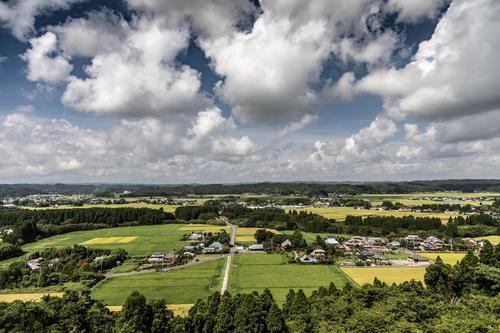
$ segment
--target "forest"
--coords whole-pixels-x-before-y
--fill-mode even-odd
[[[62,298],[46,297],[40,302],[26,302],[0,303],[0,331],[33,332],[179,332],[201,333],[206,332],[274,333],[287,332],[400,332],[497,332],[500,325],[500,299],[498,295],[500,288],[500,245],[494,247],[489,243],[478,257],[471,252],[453,267],[438,260],[427,268],[425,276],[425,286],[420,282],[411,281],[396,285],[388,285],[376,279],[373,283],[357,287],[348,284],[340,290],[333,284],[318,289],[307,297],[302,290],[290,290],[283,305],[277,304],[269,290],[247,294],[214,293],[206,299],[200,299],[189,311],[186,317],[174,316],[163,300],[153,300],[148,303],[143,295],[135,292],[128,297],[120,313],[111,313],[101,302],[91,299],[89,291],[69,291]]]
[[[392,193],[402,193],[448,191],[470,192],[479,191],[500,191],[500,180],[442,180],[399,182],[358,182],[354,183],[324,182],[271,182],[236,184],[210,184],[170,185],[110,184],[0,184],[0,197],[15,196],[24,196],[32,194],[50,194],[54,193],[63,194],[97,194],[101,196],[130,191],[126,196],[134,197],[141,196],[171,196],[193,194],[197,195],[228,194],[261,193],[281,195],[304,195],[308,196],[323,195],[330,193],[345,193],[352,194],[371,193],[375,194]]]

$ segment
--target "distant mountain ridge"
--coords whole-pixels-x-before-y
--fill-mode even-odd
[[[0,184],[0,197],[17,196],[24,196],[34,194],[51,194],[55,193],[64,194],[95,194],[104,195],[112,193],[121,193],[128,191],[128,196],[164,196],[222,194],[260,193],[279,195],[321,195],[329,193],[347,193],[351,194],[370,193],[377,194],[446,191],[473,192],[481,191],[500,192],[500,180],[484,179],[451,179],[449,180],[427,180],[392,182],[302,182],[269,182],[226,184],[196,184],[174,185],[163,184],[159,185],[143,184]]]

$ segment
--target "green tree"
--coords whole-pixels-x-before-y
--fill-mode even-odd
[[[136,291],[129,295],[124,304],[122,309],[121,316],[121,323],[120,332],[149,332],[151,328],[151,324],[152,318],[151,308],[146,304],[146,299],[143,295]]]
[[[164,300],[153,300],[150,302],[151,314],[152,314],[151,331],[153,333],[166,333],[171,331],[172,324],[172,320],[174,316],[172,311],[167,308]]]
[[[431,265],[426,268],[426,272],[424,276],[424,280],[427,286],[435,291],[447,296],[452,297],[455,293],[456,283],[453,268],[449,265],[443,263],[442,259],[438,256],[434,264]]]
[[[283,333],[287,332],[287,328],[281,311],[279,308],[276,303],[273,303],[268,313],[266,321],[267,325],[267,331],[270,333]]]

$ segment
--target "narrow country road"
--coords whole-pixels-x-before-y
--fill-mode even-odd
[[[232,257],[231,253],[227,258],[225,271],[221,287],[220,293],[223,294],[227,289],[229,280],[229,276],[232,258]]]

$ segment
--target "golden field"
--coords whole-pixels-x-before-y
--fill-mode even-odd
[[[418,254],[421,255],[429,259],[435,261],[439,255],[440,259],[441,258],[444,263],[452,265],[456,264],[459,261],[467,254],[465,253],[459,253],[439,252],[423,252]]]
[[[176,316],[186,317],[193,304],[169,304],[168,303],[167,308],[173,311]],[[108,309],[113,312],[119,312],[122,310],[122,306],[107,306]]]
[[[63,293],[59,292],[47,292],[45,293],[24,293],[4,294],[0,294],[0,302],[12,302],[17,301],[17,300],[26,302],[27,301],[37,301],[41,300],[43,296],[49,296],[62,297]]]
[[[361,285],[368,283],[372,284],[375,277],[384,282],[389,284],[396,283],[400,283],[411,280],[424,281],[424,276],[426,267],[341,267],[341,270],[357,283]]]

